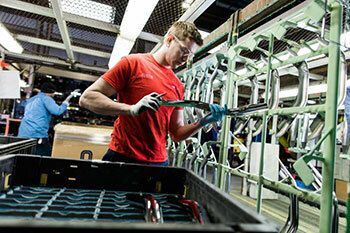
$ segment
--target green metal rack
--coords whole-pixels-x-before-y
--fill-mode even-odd
[[[257,29],[239,38],[238,12],[231,17],[232,27],[227,40],[228,49],[223,54],[204,59],[194,64],[181,74],[181,78],[187,85],[186,93],[194,92],[188,86],[192,79],[197,76],[198,69],[203,71],[208,67],[220,63],[220,59],[227,59],[227,67],[223,87],[225,91],[223,98],[229,108],[238,107],[238,86],[245,81],[255,76],[265,76],[265,96],[264,101],[268,103],[270,90],[270,83],[273,70],[296,64],[315,57],[328,56],[328,64],[326,102],[322,104],[300,107],[288,107],[272,109],[256,113],[250,113],[249,116],[262,119],[261,150],[258,176],[238,169],[234,169],[227,165],[228,150],[232,147],[230,134],[232,116],[226,116],[222,123],[220,138],[217,143],[221,144],[218,162],[209,160],[208,165],[218,169],[218,186],[222,189],[227,189],[227,180],[230,174],[254,181],[258,184],[257,212],[261,213],[262,199],[262,188],[266,187],[273,190],[294,195],[298,198],[321,205],[319,225],[320,232],[331,232],[332,224],[334,181],[334,162],[336,154],[336,130],[338,114],[338,94],[340,74],[340,39],[342,24],[342,15],[343,7],[341,1],[307,0],[297,6],[291,10],[263,25]],[[294,166],[301,178],[306,180],[309,174],[307,162],[313,160],[322,161],[322,187],[321,194],[297,188],[285,183],[269,180],[263,176],[266,139],[268,130],[268,121],[274,116],[286,116],[305,113],[323,113],[325,117],[325,133],[317,145],[299,159]],[[284,37],[288,29],[308,27],[324,36],[294,46],[288,39]],[[257,50],[267,57],[267,65],[261,60],[255,60],[240,56],[242,52],[252,52]],[[185,152],[186,145],[183,141],[177,148],[172,149],[181,156],[176,164],[180,165],[185,156],[193,157]],[[274,46],[276,41],[283,41],[289,44],[294,54],[287,50],[275,52]],[[328,13],[330,17],[329,31],[321,32],[322,28],[318,26]],[[199,164],[204,161],[203,156],[197,155],[195,162]],[[258,45],[262,40],[268,44],[267,49],[263,49]],[[245,69],[237,70],[237,64],[243,61]],[[318,149],[323,143],[323,150]]]

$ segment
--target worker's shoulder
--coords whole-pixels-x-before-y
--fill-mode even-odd
[[[52,97],[45,94],[41,95],[37,97],[40,98],[44,100],[45,101],[50,101],[50,102],[55,100],[52,98]]]
[[[134,54],[130,54],[124,57],[126,59],[130,62],[137,62],[142,61],[148,58],[149,56],[149,54],[147,53],[136,53]]]

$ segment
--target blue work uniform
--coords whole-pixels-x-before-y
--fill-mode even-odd
[[[39,154],[49,156],[51,155],[51,147],[48,140],[48,132],[52,114],[53,115],[59,115],[63,114],[66,110],[68,105],[64,103],[60,106],[56,104],[53,98],[49,96],[44,93],[38,93],[37,95],[27,100],[24,116],[20,124],[18,136],[22,138],[31,138],[42,139],[38,141],[37,152],[36,154]],[[41,144],[45,144],[45,153],[39,153],[38,150]],[[48,145],[50,148],[50,154],[48,154]]]
[[[348,88],[347,86],[346,93],[346,97],[344,103],[345,113],[347,121],[348,131],[348,135],[350,132],[349,133],[350,129],[350,102],[350,85]]]

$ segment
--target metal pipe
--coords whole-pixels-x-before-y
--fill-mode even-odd
[[[308,134],[307,140],[309,141],[319,137],[321,134],[324,127],[324,122],[320,121],[316,121],[317,117],[322,117],[318,113],[316,117],[310,126],[311,131],[312,130],[310,134]]]
[[[302,121],[303,126],[302,124],[301,139],[301,144],[302,148],[306,148],[305,147],[307,143],[308,130],[309,122],[309,117],[310,117],[308,113],[306,113],[305,115],[304,113],[303,123]]]
[[[199,101],[200,99],[201,88],[204,82],[207,75],[209,75],[208,71],[208,67],[206,67],[203,72],[200,78],[199,79],[198,83],[196,88],[195,97],[194,99]]]
[[[338,107],[344,104],[344,102],[346,95],[346,90],[347,72],[347,64],[346,60],[345,55],[342,51],[341,53],[341,58],[340,56],[341,62],[341,70],[339,82]]]
[[[307,101],[308,97],[309,77],[309,72],[308,67],[306,62],[305,61],[298,64],[297,63],[298,75],[298,82],[299,80],[298,89],[300,94],[299,94],[293,104],[293,107],[302,107],[306,106]],[[291,126],[293,123],[294,127],[297,127],[296,120],[296,115],[293,115],[291,118],[282,120],[278,127],[279,129],[280,130],[276,133],[276,137],[280,137],[284,135]],[[292,132],[296,132],[296,129],[292,129],[295,130]]]
[[[330,14],[331,18],[330,25],[330,41],[333,41],[337,43],[330,43],[329,48],[329,60],[327,76],[326,108],[325,119],[325,128],[326,132],[330,131],[330,135],[325,140],[323,149],[324,153],[323,157],[324,159],[322,170],[323,185],[321,193],[321,207],[319,223],[321,233],[331,232],[332,220],[333,199],[334,179],[334,159],[336,155],[336,148],[335,150],[336,140],[337,112],[339,82],[340,74],[340,58],[341,56],[339,43],[341,32],[343,9],[341,5],[338,1],[331,1],[330,6],[331,11]]]
[[[220,65],[220,62],[218,61],[213,68],[213,72],[210,76],[205,90],[206,90],[203,96],[204,102],[209,103],[211,102],[211,99],[213,95],[213,91],[212,89],[213,83],[215,79],[218,74],[218,70]],[[210,131],[213,126],[212,124],[209,124],[205,126],[201,129],[206,133]],[[199,117],[204,117],[204,116],[203,112],[200,112]]]
[[[218,174],[217,179],[219,188],[224,190],[225,171],[223,167],[227,160],[228,154],[230,137],[231,117],[229,116],[225,116],[222,122],[222,127],[220,137],[221,145],[220,143],[219,161],[219,165],[217,173]],[[233,90],[235,91],[237,88],[235,80],[236,76],[234,72],[236,68],[235,55],[228,53],[228,62],[226,87],[226,91],[227,95],[226,96],[225,103],[227,103],[228,108],[236,107],[234,102],[233,95],[229,94]],[[228,46],[235,45],[237,43],[238,29],[238,15],[239,11],[235,11],[233,18],[233,24],[231,28],[232,32],[231,37],[227,39],[229,40]]]
[[[280,85],[280,79],[279,74],[277,70],[273,70],[272,72],[271,81],[271,97],[268,102],[269,103],[269,107],[270,109],[274,109],[278,108],[279,101]]]
[[[266,144],[267,124],[267,116],[266,111],[263,115],[263,121],[262,126],[263,124],[261,143],[261,149],[259,165],[259,178],[258,182],[257,199],[257,212],[261,214],[262,196],[262,191],[263,185],[262,180],[264,168],[265,145]],[[272,59],[274,43],[274,37],[272,33],[271,32],[269,39],[269,53],[267,69],[266,87],[265,94],[265,100],[268,101],[268,98],[270,86],[270,81],[272,74]]]
[[[299,120],[297,116],[290,125],[290,142],[289,146],[291,147],[295,147],[296,145],[298,130]]]
[[[273,70],[272,72],[271,81],[271,94],[269,99],[267,100],[266,100],[269,104],[269,108],[272,109],[277,109],[279,104],[280,83],[280,78],[277,70]],[[263,124],[261,124],[261,121],[257,121],[256,124],[260,126],[253,132],[252,136],[254,137],[260,134],[262,130]],[[268,117],[267,121],[269,121],[270,117]]]
[[[258,83],[257,78],[255,75],[254,77],[250,79],[251,85],[251,94],[249,103],[252,104],[256,104],[258,103],[259,91],[259,87]],[[247,118],[249,119],[237,119],[240,121],[235,125],[237,126],[233,134],[236,135],[236,134],[240,134],[245,127],[247,126],[249,121],[250,121],[250,117]],[[261,130],[261,128],[259,132],[260,134]]]
[[[297,95],[297,98],[293,106],[294,107],[298,107],[296,106],[302,107],[306,106],[308,97],[309,79],[309,70],[306,62],[304,61],[297,65],[298,72],[299,76],[298,75],[299,85],[298,89],[301,90],[301,94]]]

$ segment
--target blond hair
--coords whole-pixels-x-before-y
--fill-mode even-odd
[[[203,44],[203,40],[198,30],[194,24],[190,22],[181,21],[177,21],[169,29],[167,34],[172,34],[174,35],[181,40],[186,40],[184,39],[188,38],[192,40],[201,47]]]

